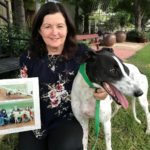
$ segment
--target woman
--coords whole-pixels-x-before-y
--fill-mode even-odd
[[[73,23],[70,17],[62,4],[58,3],[48,2],[42,6],[35,17],[33,22],[31,42],[30,47],[28,53],[21,55],[20,62],[22,77],[39,77],[40,95],[41,118],[42,126],[40,130],[25,132],[19,134],[19,150],[82,150],[82,129],[79,123],[74,117],[72,112],[70,103],[71,99],[70,95],[73,81],[78,70],[79,69],[78,56],[83,54],[85,50],[89,49],[83,45],[77,45],[75,37],[75,28]],[[104,90],[99,90],[93,95],[97,98],[104,99],[107,95]]]

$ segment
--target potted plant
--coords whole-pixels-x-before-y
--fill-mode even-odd
[[[146,33],[143,31],[142,31],[138,33],[138,37],[137,41],[140,43],[148,42],[147,41]]]
[[[118,31],[114,34],[116,34],[116,42],[121,43],[126,41],[126,33],[123,31]]]
[[[107,33],[109,34],[105,34],[103,40],[105,46],[113,46],[116,42],[116,35],[113,33]]]

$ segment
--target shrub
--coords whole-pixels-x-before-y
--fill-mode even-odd
[[[132,31],[127,32],[127,41],[133,42],[137,42],[138,41],[139,33],[139,32],[135,30],[130,30]]]
[[[3,26],[0,28],[0,49],[1,53],[5,53],[6,55],[7,51],[7,50],[9,46],[8,33],[7,27]]]
[[[149,42],[150,40],[150,30],[146,32],[145,31],[146,37],[146,38]]]
[[[127,41],[135,42],[144,43],[142,42],[147,42],[149,38],[148,37],[148,33],[147,33],[143,31],[140,32],[135,30],[131,30],[133,31],[129,31],[127,34]]]
[[[15,56],[19,56],[27,47],[28,40],[30,36],[29,32],[26,30],[22,28],[23,29],[20,29],[17,27],[12,26],[11,28],[5,27],[7,26],[2,26],[0,29],[0,44],[1,42],[0,46],[1,52],[7,54]]]
[[[9,135],[5,135],[0,141],[0,150],[18,150],[17,146],[18,144],[18,134],[7,134]]]

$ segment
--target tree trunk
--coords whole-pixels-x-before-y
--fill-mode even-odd
[[[0,10],[1,8],[0,13],[0,14],[3,18],[0,19],[0,25],[7,25],[9,20],[8,19],[7,12],[6,8],[2,5],[0,5]],[[3,0],[1,0],[1,4],[2,3],[6,5],[5,1]],[[4,18],[5,18],[5,19],[4,20]],[[7,21],[6,22],[6,20],[7,20]]]
[[[135,12],[134,10],[135,14],[135,26],[136,30],[140,32],[142,29],[142,15],[141,8],[140,4],[138,0],[134,0],[134,8]]]
[[[14,11],[13,17],[13,21],[15,26],[19,27],[23,28],[21,27],[26,27],[25,14],[24,4],[23,0],[13,0],[13,13]]]
[[[37,13],[40,8],[41,6],[40,0],[36,0],[35,4],[36,2],[36,11]]]
[[[89,33],[89,16],[90,15],[86,14],[84,16],[84,33]]]
[[[79,10],[78,1],[75,6],[75,24],[77,32],[79,31],[79,18],[78,20],[79,16],[79,11],[78,13]]]

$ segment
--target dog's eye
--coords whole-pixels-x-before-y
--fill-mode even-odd
[[[110,71],[110,73],[115,74],[116,73],[116,69],[115,68],[111,68]]]

